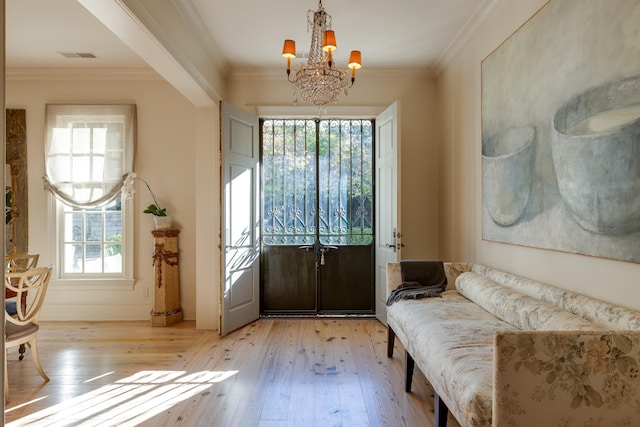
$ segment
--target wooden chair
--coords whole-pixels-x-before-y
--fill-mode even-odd
[[[24,271],[36,267],[39,259],[39,254],[16,253],[12,253],[5,256],[6,268],[4,270],[8,272],[13,271]]]
[[[5,272],[18,271],[24,271],[36,267],[39,259],[39,254],[17,253],[11,253],[5,256]],[[5,310],[11,315],[15,315],[17,312],[16,308],[17,302],[15,293],[6,288],[5,289]],[[19,350],[19,360],[23,360],[25,351],[25,345],[21,344]],[[26,300],[27,296],[25,292],[20,301],[24,311],[26,308]]]
[[[10,315],[5,311],[5,350],[25,343],[31,348],[33,361],[37,370],[45,381],[50,381],[40,363],[37,350],[37,335],[39,328],[39,316],[52,272],[52,267],[41,267],[19,272],[5,272],[5,289],[16,293],[19,302],[25,293],[29,293],[28,303],[24,309],[21,304],[17,304],[17,312],[15,316]],[[9,393],[6,354],[5,356],[5,373],[4,377],[5,387],[5,399],[9,401]]]

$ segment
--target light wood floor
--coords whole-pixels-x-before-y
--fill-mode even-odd
[[[17,349],[8,350],[10,402],[6,404],[5,419],[8,426],[243,426],[433,426],[432,393],[422,374],[415,372],[412,393],[405,393],[403,384],[404,350],[397,341],[393,359],[386,358],[386,328],[375,319],[290,319],[268,318],[262,319],[223,338],[211,331],[197,331],[192,321],[169,327],[151,327],[148,322],[113,322],[105,323],[47,322],[42,324],[39,340],[40,359],[51,381],[45,384],[34,368],[29,349],[23,361],[17,361]]]

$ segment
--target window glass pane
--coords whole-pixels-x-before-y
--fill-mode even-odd
[[[103,273],[102,256],[102,245],[92,244],[87,244],[85,248],[85,273]]]
[[[83,268],[82,263],[83,256],[82,252],[83,246],[79,244],[65,244],[63,249],[64,265],[64,271],[68,273],[81,273]]]
[[[93,128],[93,138],[92,155],[104,155],[106,152],[106,144],[107,128]]]
[[[82,157],[74,156],[73,161],[72,179],[76,184],[85,183],[90,181],[90,157],[86,156]]]
[[[71,151],[71,128],[54,128],[52,131],[52,136],[51,145],[49,151],[49,155],[52,156],[65,155]]]
[[[105,241],[116,241],[120,242],[122,239],[122,216],[120,212],[115,213],[107,213],[105,216]]]
[[[91,154],[91,146],[90,142],[91,128],[82,128],[74,127],[72,131],[72,151],[74,155],[85,154]]]
[[[91,158],[92,163],[91,176],[91,180],[95,182],[100,181],[104,175],[104,167],[105,161],[104,157],[97,157],[95,156]]]
[[[75,234],[75,220],[74,216],[75,216],[73,212],[65,212],[64,215],[63,225],[64,231],[64,241],[67,242],[73,241],[76,239]],[[81,236],[81,229],[82,225],[80,223],[79,228],[80,232],[77,238],[78,240]]]
[[[101,213],[86,213],[85,241],[102,241],[103,235],[103,227],[102,229],[103,222],[103,218]]]
[[[105,246],[105,273],[122,273],[122,268],[121,245],[110,244]]]

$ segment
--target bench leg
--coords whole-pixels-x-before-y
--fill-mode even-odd
[[[387,354],[388,358],[392,358],[393,357],[393,353],[395,340],[395,333],[390,326],[389,328],[388,326],[388,337]]]
[[[438,394],[434,392],[434,427],[446,427],[448,415],[448,409],[445,403],[443,402]]]
[[[405,382],[405,391],[410,393],[412,385],[412,380],[414,369],[415,362],[412,356],[405,350],[406,358]]]

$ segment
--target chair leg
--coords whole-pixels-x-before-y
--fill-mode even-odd
[[[26,350],[26,348],[25,344],[21,344],[19,347],[19,359],[20,361],[24,359],[24,354]]]
[[[6,352],[5,350],[4,367],[4,388],[5,402],[9,402],[9,391],[8,378],[7,363]]]
[[[446,405],[442,400],[438,394],[434,392],[434,427],[446,427],[448,415],[448,409]]]
[[[406,357],[405,382],[405,389],[406,393],[411,391],[412,383],[412,377],[413,375],[415,362],[412,356],[405,349]]]
[[[31,349],[32,353],[32,358],[35,366],[37,370],[46,382],[50,380],[48,376],[47,376],[40,363],[37,350],[37,339],[32,340],[34,341],[29,342],[29,345]]]
[[[387,354],[388,358],[392,358],[393,357],[393,353],[395,340],[395,333],[392,328],[388,326],[388,337]]]

